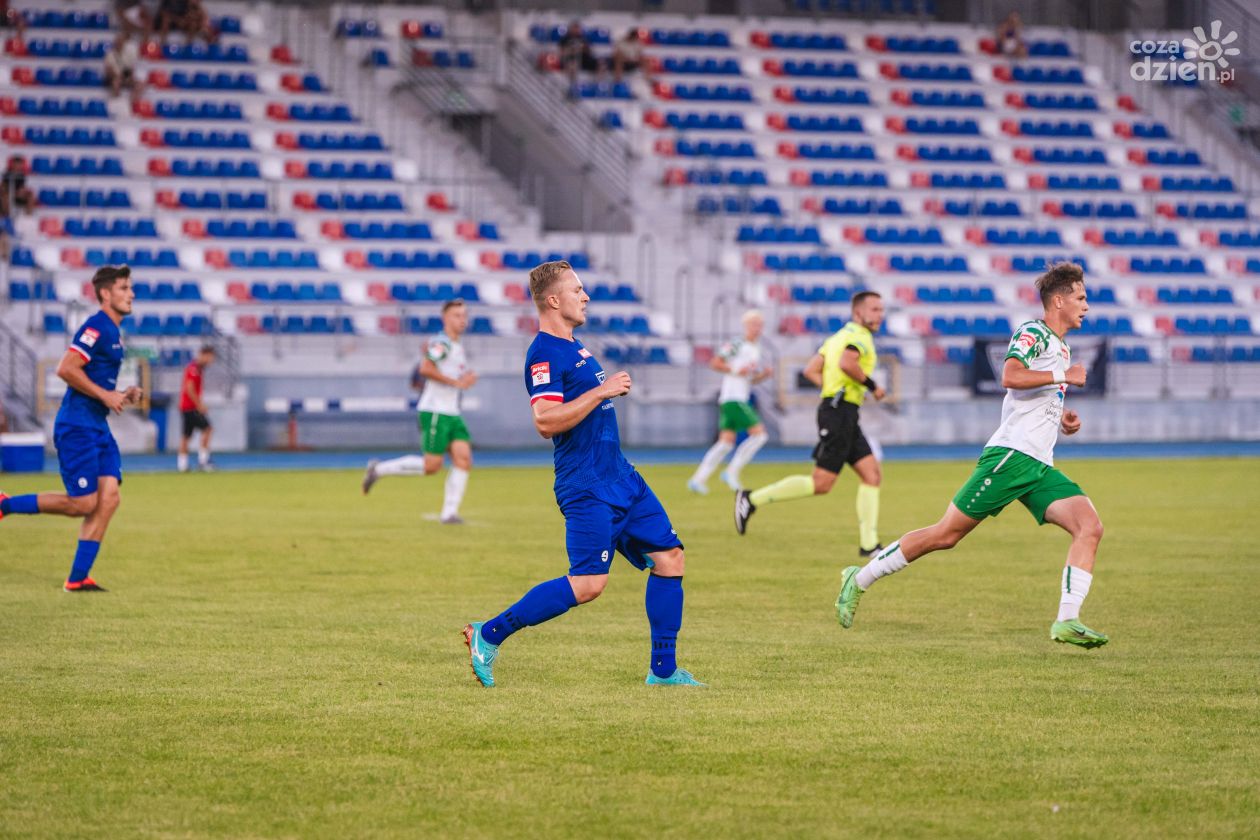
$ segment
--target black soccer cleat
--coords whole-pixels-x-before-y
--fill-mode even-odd
[[[745,490],[740,490],[735,492],[734,519],[737,532],[741,535],[745,534],[748,520],[757,509],[750,499],[750,492]]]
[[[102,587],[89,577],[77,582],[73,582],[67,581],[63,587],[64,591],[74,593],[99,592],[105,592],[109,591]]]
[[[869,550],[859,547],[858,554],[860,558],[869,558],[875,555],[879,552],[883,550],[884,547],[882,543],[877,543],[876,546]]]

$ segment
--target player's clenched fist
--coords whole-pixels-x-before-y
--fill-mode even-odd
[[[630,392],[632,385],[631,378],[628,372],[624,371],[620,371],[607,378],[601,387],[601,396],[605,398],[612,398],[626,395]]]
[[[1067,384],[1077,387],[1082,387],[1086,384],[1087,372],[1085,366],[1080,363],[1070,366],[1065,375],[1065,380]]]
[[[1062,432],[1066,435],[1072,435],[1078,432],[1081,427],[1081,420],[1078,414],[1074,410],[1066,409],[1061,418],[1061,426]]]

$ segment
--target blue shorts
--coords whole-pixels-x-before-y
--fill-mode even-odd
[[[570,565],[569,574],[574,576],[606,574],[610,570],[613,551],[620,552],[632,565],[641,570],[650,568],[654,564],[646,554],[683,547],[657,497],[636,470],[614,484],[590,489],[566,498],[560,506],[566,521],[566,545]]]
[[[120,452],[114,439],[109,431],[76,426],[56,426],[54,432],[54,440],[60,464],[60,473],[68,495],[74,497],[89,495],[97,492],[99,479],[105,476],[112,476],[122,481]]]

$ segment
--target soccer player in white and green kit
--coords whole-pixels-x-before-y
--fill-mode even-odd
[[[463,300],[457,298],[444,303],[442,310],[443,332],[428,342],[420,368],[425,384],[418,407],[423,456],[411,455],[384,461],[373,461],[368,464],[361,487],[366,495],[380,477],[390,475],[430,475],[439,472],[448,453],[451,460],[440,519],[443,524],[463,524],[459,512],[472,465],[470,434],[461,416],[460,395],[477,381],[477,374],[471,370],[461,340],[468,323],[467,308]]]
[[[1049,632],[1051,640],[1091,649],[1106,644],[1108,637],[1083,625],[1078,614],[1091,585],[1095,556],[1104,530],[1093,504],[1080,487],[1054,467],[1053,451],[1059,432],[1074,434],[1082,427],[1078,415],[1064,406],[1067,385],[1084,386],[1087,372],[1082,364],[1071,365],[1070,350],[1063,337],[1071,330],[1080,328],[1088,307],[1082,268],[1063,262],[1053,266],[1035,282],[1044,307],[1044,318],[1022,323],[1012,336],[1002,370],[1002,384],[1007,390],[1003,404],[1001,425],[989,440],[970,479],[961,487],[938,524],[908,533],[876,555],[865,567],[853,566],[844,569],[842,588],[835,605],[840,625],[850,628],[860,597],[876,580],[904,569],[911,562],[934,551],[952,548],[985,518],[998,515],[1011,502],[1019,500],[1040,524],[1052,523],[1066,530],[1072,538],[1061,580],[1059,613]]]
[[[751,309],[742,316],[744,338],[726,343],[711,361],[711,368],[724,374],[719,393],[719,431],[717,440],[706,453],[696,471],[688,482],[689,490],[703,495],[708,493],[707,481],[725,457],[734,450],[730,463],[720,478],[734,491],[742,489],[740,474],[768,439],[764,425],[751,402],[751,387],[770,377],[773,371],[763,365],[760,339],[764,329],[764,316],[759,312]],[[735,442],[739,432],[748,432],[745,439],[736,449]]]

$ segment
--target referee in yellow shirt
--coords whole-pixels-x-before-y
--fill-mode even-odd
[[[873,335],[881,326],[885,311],[882,299],[877,292],[865,291],[853,296],[851,321],[824,342],[803,372],[805,377],[821,387],[817,418],[819,440],[812,454],[816,464],[812,475],[793,475],[756,490],[736,492],[735,501],[735,523],[738,533],[745,534],[748,520],[758,508],[770,503],[787,501],[829,493],[845,463],[852,466],[859,479],[856,508],[859,527],[859,556],[869,556],[882,547],[878,539],[879,489],[881,482],[881,469],[859,425],[859,409],[868,392],[878,401],[885,396],[885,391],[871,376],[876,364],[876,352]]]

